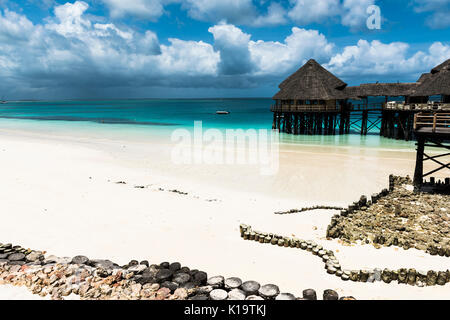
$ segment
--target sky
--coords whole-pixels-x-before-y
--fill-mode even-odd
[[[277,91],[280,82],[312,58],[350,85],[374,82],[415,82],[422,73],[450,58],[450,0],[169,0],[95,0],[73,1],[45,0],[0,0],[0,99],[62,99],[155,98],[272,97]]]

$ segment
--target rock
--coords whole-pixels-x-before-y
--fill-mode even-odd
[[[434,271],[430,270],[429,272],[428,270],[426,282],[427,286],[431,286],[436,285],[437,281],[437,273]]]
[[[438,272],[437,281],[435,282],[439,285],[444,286],[447,282],[447,273],[445,272]]]
[[[209,285],[205,286],[199,287],[195,289],[197,294],[208,294],[215,289],[215,288]]]
[[[193,277],[195,282],[198,282],[200,284],[206,284],[207,280],[207,273],[200,271],[196,273],[195,274]]]
[[[11,261],[20,261],[25,260],[25,255],[22,253],[13,253],[8,256],[8,260]]]
[[[170,267],[170,263],[168,262],[162,262],[159,266],[164,269],[168,269]]]
[[[141,261],[139,264],[142,265],[145,265],[143,266],[149,267],[149,262],[146,260]]]
[[[263,286],[258,290],[259,295],[267,299],[274,299],[280,292],[278,286],[271,284],[267,284]]]
[[[88,264],[89,260],[86,256],[78,255],[80,256],[76,256],[72,259],[71,263],[73,264],[77,264],[81,265],[84,264]]]
[[[240,278],[234,277],[230,277],[232,278],[227,278],[225,281],[225,288],[230,289],[235,289],[239,288],[242,284],[242,280]]]
[[[392,280],[392,274],[390,270],[386,269],[384,269],[384,271],[382,273],[381,277],[382,281],[386,283],[390,283]]]
[[[252,295],[256,295],[261,286],[260,285],[258,282],[254,281],[245,281],[241,286],[241,288],[245,293],[248,296]]]
[[[287,293],[282,293],[278,295],[275,300],[296,300],[296,298],[293,294]]]
[[[401,283],[407,283],[407,270],[403,268],[401,269],[399,269],[398,274],[398,282]]]
[[[317,300],[317,295],[315,290],[313,289],[305,289],[307,290],[303,290],[303,298],[307,300]]]
[[[174,282],[168,281],[164,281],[161,285],[162,288],[166,288],[170,289],[171,292],[174,292],[177,288],[178,290],[179,284]]]
[[[191,276],[189,274],[185,273],[178,273],[174,275],[172,281],[178,283],[180,285],[184,284],[190,281],[191,280]]]
[[[171,292],[172,291],[168,288],[160,288],[156,293],[156,300],[164,300],[168,298]]]
[[[157,282],[156,278],[153,276],[149,274],[143,274],[134,278],[137,283],[143,284],[141,285],[147,284],[151,284]]]
[[[225,290],[221,289],[214,289],[214,290],[210,292],[209,297],[210,295],[211,300],[219,301],[220,300],[225,300],[228,298],[228,294]]]
[[[256,295],[252,295],[248,296],[245,300],[265,300],[261,297]]]
[[[179,262],[175,262],[169,265],[169,269],[175,272],[176,271],[180,270],[181,268],[181,264]]]
[[[378,268],[375,268],[374,271],[374,275],[375,281],[381,281],[382,270]]]
[[[369,272],[366,270],[361,270],[360,272],[359,281],[362,282],[367,282],[369,277]]]
[[[328,289],[324,291],[323,296],[323,300],[338,300],[339,298],[338,293],[336,291],[329,289]]]
[[[193,282],[188,282],[182,285],[181,286],[181,287],[186,289],[189,290],[193,289],[197,287],[197,284]]]
[[[410,285],[415,285],[416,281],[416,270],[414,269],[409,269],[407,273],[407,283]]]
[[[26,256],[26,260],[30,262],[35,262],[44,260],[44,255],[38,252],[32,252]]]
[[[134,265],[128,268],[128,271],[132,272],[136,274],[140,274],[144,272],[147,268],[146,266],[141,264],[136,264],[138,265]]]
[[[212,277],[207,280],[207,284],[213,287],[214,288],[218,289],[219,288],[223,288],[225,280],[223,276],[214,276],[216,277]]]
[[[187,299],[188,295],[188,293],[186,289],[184,288],[177,288],[174,293],[174,297],[178,300],[183,300]]]
[[[228,300],[245,300],[246,296],[245,292],[239,289],[232,289],[228,294]]]
[[[89,260],[88,265],[95,267],[101,267],[105,269],[113,269],[115,268],[115,264],[112,261],[108,260],[97,259],[95,260]]]
[[[160,269],[156,274],[155,279],[160,283],[170,280],[173,275],[173,271],[172,271],[168,269]]]

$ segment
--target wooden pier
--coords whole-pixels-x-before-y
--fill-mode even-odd
[[[443,114],[450,113],[450,59],[438,66],[432,69],[430,73],[424,74],[415,83],[372,83],[351,87],[311,59],[303,66],[279,85],[280,90],[273,98],[276,104],[271,107],[273,114],[273,129],[284,133],[298,135],[328,135],[356,133],[361,135],[378,134],[383,137],[407,141],[416,139],[416,132],[414,128],[415,115],[425,111]],[[370,97],[385,98],[383,103],[368,103]],[[431,96],[440,96],[440,101],[429,102]],[[405,99],[401,102],[388,101],[390,98]]]
[[[416,190],[420,190],[424,183],[424,179],[441,170],[447,170],[449,177],[450,177],[450,162],[444,163],[442,159],[450,156],[450,113],[426,113],[419,113],[414,116],[414,131],[417,138],[417,151],[416,164],[414,176],[414,185]],[[425,148],[428,147],[443,149],[445,153],[431,156],[425,153]],[[438,167],[425,174],[423,169],[425,161],[431,161],[438,165]],[[438,184],[440,188],[450,189],[450,178],[444,178],[446,179],[442,182]],[[429,178],[432,185],[436,184],[435,178]]]

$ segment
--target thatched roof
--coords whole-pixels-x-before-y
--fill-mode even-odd
[[[450,70],[450,59],[447,60],[441,64],[432,69],[431,72],[433,74],[435,74],[441,71],[442,70]]]
[[[272,98],[278,100],[323,100],[346,99],[345,95],[342,89],[346,88],[346,84],[341,80],[332,74],[315,61],[316,60],[311,59],[303,66],[279,85],[280,91]]]
[[[419,83],[422,83],[430,78],[433,75],[430,73],[425,73],[423,74],[422,74],[420,78],[416,81]]]
[[[391,97],[400,96],[409,96],[417,86],[417,83],[371,83],[367,84],[362,84],[349,92],[356,93],[359,97],[380,96],[393,96]]]
[[[352,86],[350,87],[346,87],[343,91],[347,98],[352,99],[354,99],[358,100],[362,97],[364,97],[365,96],[361,95],[361,87],[359,86]]]
[[[418,85],[412,96],[422,96],[443,95],[450,95],[450,70],[444,69],[446,68],[442,68],[439,72],[434,74],[423,82]]]

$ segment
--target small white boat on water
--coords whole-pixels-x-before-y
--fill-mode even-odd
[[[216,111],[216,114],[221,115],[226,115],[230,113],[231,112],[225,111]]]

